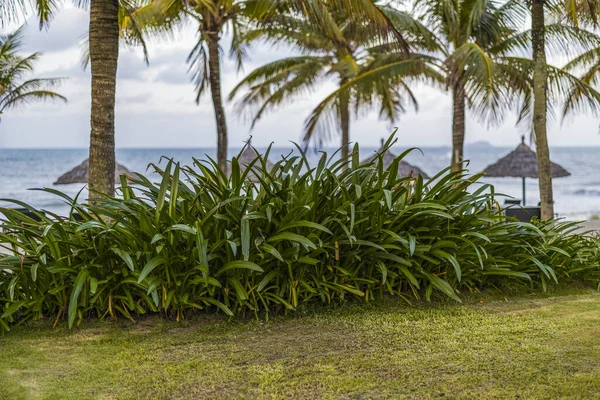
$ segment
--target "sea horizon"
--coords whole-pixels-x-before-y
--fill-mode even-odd
[[[23,201],[35,207],[65,213],[66,206],[58,196],[28,189],[49,187],[60,190],[71,196],[85,188],[86,184],[53,185],[57,178],[78,165],[88,157],[88,148],[1,148],[0,153],[0,198]],[[560,164],[570,172],[571,176],[554,180],[555,208],[559,216],[571,219],[584,220],[600,214],[600,178],[596,178],[596,173],[600,168],[599,146],[577,147],[556,146],[551,149],[552,160]],[[193,158],[202,159],[216,156],[216,149],[212,147],[167,148],[163,147],[140,148],[116,147],[116,161],[132,171],[141,173],[151,178],[157,177],[147,167],[152,163],[159,163],[163,157],[171,158],[184,164],[192,164]],[[405,160],[425,171],[431,177],[449,165],[451,150],[449,146],[407,146],[396,143],[391,150],[394,154],[400,154],[404,149],[414,147],[419,148],[406,156]],[[469,161],[467,168],[472,174],[480,172],[487,166],[505,155],[515,147],[508,146],[494,146],[487,143],[474,143],[465,146],[465,159]],[[484,178],[480,182],[494,185],[495,192],[518,198],[522,198],[522,183],[520,178]],[[539,201],[538,185],[536,179],[527,179],[527,205],[537,205]],[[288,147],[273,145],[269,157],[272,161],[296,151],[291,143]],[[308,146],[306,154],[310,163],[315,164],[321,155],[320,151]],[[370,156],[380,147],[362,145],[361,150],[361,160]],[[240,146],[229,148],[230,157],[241,150]],[[328,147],[320,149],[331,155],[338,148]],[[8,206],[8,202],[0,200],[0,206]],[[255,146],[260,151],[268,146]]]
[[[169,147],[165,146],[149,147],[123,146],[117,146],[114,150],[190,150],[201,149],[212,150],[216,151],[217,147],[183,147],[179,146]],[[89,147],[0,147],[0,151],[17,150],[82,150],[89,151]],[[395,143],[392,147],[393,149],[400,148],[414,148],[443,149],[451,149],[452,145],[416,145]],[[600,149],[600,145],[585,146],[581,145],[578,146],[552,145],[550,151],[557,148],[566,149]],[[516,147],[517,143],[513,146],[507,145],[502,146],[490,144],[485,144],[485,147],[492,147],[498,149],[512,149]],[[317,148],[316,151],[326,150],[329,151],[339,149],[334,145]],[[379,148],[381,146],[375,145],[364,145],[359,143],[360,148],[371,149]],[[279,145],[271,147],[274,149],[286,149],[294,147],[292,143],[288,146]],[[243,144],[239,146],[229,146],[227,151],[237,150],[241,150],[245,145]],[[482,147],[477,143],[465,144],[465,149],[469,147]],[[252,146],[258,149],[266,149],[270,145],[253,145]],[[314,148],[312,146],[308,146],[307,150],[312,152]],[[350,146],[354,145],[353,141]]]

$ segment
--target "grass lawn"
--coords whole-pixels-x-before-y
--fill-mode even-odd
[[[178,324],[153,318],[144,320],[135,325],[128,323],[91,322],[71,331],[61,327],[52,330],[45,322],[35,327],[19,327],[0,339],[0,399],[39,398],[57,399],[162,398],[258,398],[479,398],[598,398],[600,391],[600,294],[592,291],[570,289],[551,296],[527,294],[508,298],[483,296],[470,298],[467,305],[445,304],[408,306],[396,300],[373,306],[353,306],[329,309],[298,318],[282,317],[266,322],[228,322],[211,316]]]

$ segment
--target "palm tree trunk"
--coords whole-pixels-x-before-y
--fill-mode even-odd
[[[538,170],[539,186],[541,201],[541,215],[542,219],[550,219],[554,217],[553,196],[550,155],[547,137],[547,82],[548,76],[546,55],[545,48],[545,21],[544,6],[545,0],[533,0],[532,5],[532,40],[534,67],[533,83],[534,87],[534,105],[533,126],[534,130],[538,165]]]
[[[349,102],[349,98],[347,92],[342,92],[340,96],[340,114],[341,140],[341,155],[342,159],[346,159],[349,155],[350,133],[350,121]],[[345,164],[347,167],[348,163]]]
[[[452,146],[453,144],[451,161],[452,169],[455,171],[462,169],[462,165],[464,150],[465,128],[465,105],[466,97],[464,88],[461,83],[456,83],[452,89],[453,103],[453,115],[452,138]]]
[[[209,53],[209,75],[212,99],[213,103],[216,121],[218,141],[217,142],[217,160],[220,167],[223,171],[227,172],[228,168],[227,161],[228,139],[225,112],[223,105],[222,97],[220,73],[220,63],[219,40],[218,33],[209,33],[207,37]]]
[[[110,196],[114,195],[115,173],[115,105],[117,64],[119,49],[118,0],[91,0],[90,7],[89,39],[91,74],[91,133],[89,155],[89,176],[88,185],[91,193],[97,192],[106,194]]]

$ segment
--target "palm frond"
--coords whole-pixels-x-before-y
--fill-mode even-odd
[[[555,117],[555,107],[562,104],[561,118],[564,120],[567,116],[575,113],[588,111],[596,115],[600,115],[600,93],[587,81],[574,75],[564,68],[548,65],[548,97],[547,108],[550,117]],[[513,98],[518,97],[518,123],[531,126],[533,105],[533,72],[534,64],[532,60],[526,58],[508,57],[505,61],[505,66],[509,66],[514,71],[513,78],[520,79],[520,90],[513,93]]]
[[[0,38],[0,114],[8,109],[26,105],[34,101],[56,99],[66,100],[65,97],[54,92],[51,89],[57,86],[63,80],[56,78],[40,78],[21,81],[25,76],[33,71],[34,65],[40,54],[36,53],[24,57],[19,54],[20,47],[23,45],[22,39],[23,33],[22,27],[12,34]]]
[[[432,27],[436,34],[445,38],[448,43],[452,43],[458,40],[460,28],[460,10],[458,6],[458,2],[454,0],[415,0],[413,8],[416,14],[420,16],[424,21],[426,25]]]
[[[29,13],[33,9],[37,15],[40,29],[48,26],[57,11],[61,1],[59,0],[3,0],[0,4],[0,27],[5,28],[6,26],[16,22],[21,22]]]
[[[306,145],[317,136],[323,141],[328,139],[339,127],[338,109],[340,98],[344,96],[350,99],[351,105],[356,115],[374,108],[379,108],[379,116],[391,122],[397,121],[400,115],[405,112],[409,105],[418,110],[418,105],[416,97],[410,88],[409,82],[424,81],[441,84],[445,79],[438,69],[427,63],[428,59],[417,56],[392,61],[388,59],[384,62],[375,63],[367,70],[343,84],[318,104],[306,120],[303,141]]]
[[[563,113],[562,112],[563,119],[571,114],[588,111],[597,116],[600,115],[600,93],[589,83],[585,79],[581,79],[563,69],[557,68],[551,68],[551,71],[555,77],[555,90],[559,91],[564,100]]]
[[[250,48],[250,44],[254,39],[253,37],[244,34],[243,23],[238,15],[232,19],[230,26],[231,28],[231,39],[229,56],[235,60],[238,72],[242,70],[244,61],[248,56]]]
[[[40,30],[41,29],[48,26],[59,7],[60,1],[54,0],[35,0],[35,6],[38,16],[38,21]]]
[[[460,22],[458,28],[463,39],[472,37],[475,31],[478,30],[478,26],[480,25],[485,14],[489,12],[489,8],[490,2],[487,0],[460,0],[459,13]],[[491,24],[487,24],[481,30],[485,30],[489,29]],[[488,22],[494,22],[493,20]]]
[[[13,55],[23,46],[24,34],[24,26],[21,26],[12,33],[7,35],[0,36],[0,57],[5,58]]]
[[[412,50],[417,49],[421,51],[444,51],[444,47],[440,42],[437,36],[425,25],[417,19],[410,13],[402,11],[388,5],[380,7],[398,30],[401,31],[407,43]],[[372,46],[370,52],[374,49],[380,47],[385,46],[388,51],[395,51],[394,47],[387,43]]]
[[[402,33],[396,28],[391,20],[381,8],[377,6],[373,0],[331,0],[331,10],[343,10],[355,21],[369,21],[371,31],[379,42],[384,42],[393,41],[399,45],[398,50],[408,52],[410,48]],[[318,3],[325,4],[325,2],[318,0],[294,0],[303,3]]]
[[[121,8],[126,9],[120,22],[121,30],[121,36],[127,41],[131,40],[135,43],[139,37],[160,38],[168,37],[173,38],[173,33],[186,25],[188,19],[182,1],[178,0],[143,0],[142,5],[135,1],[127,0],[121,0]]]
[[[584,24],[598,25],[598,17],[600,9],[600,1],[596,0],[564,0],[564,8],[559,11],[568,21],[572,22],[575,26],[579,26],[581,21]]]
[[[7,26],[22,19],[26,14],[30,5],[28,1],[22,0],[4,0],[0,5],[0,26],[3,30]]]
[[[15,87],[3,95],[0,99],[0,113],[4,113],[6,110],[24,106],[36,101],[57,100],[67,101],[67,98],[48,89],[56,86],[63,80],[55,78],[51,79],[34,79],[26,81]]]
[[[505,63],[502,59],[498,60],[491,58],[477,43],[466,43],[455,51],[446,61],[449,77],[449,86],[461,85],[464,89],[467,97],[470,110],[482,121],[491,126],[498,125],[502,123],[507,110],[509,110],[515,88],[519,82],[515,79],[519,71],[510,65]]]
[[[188,71],[191,75],[192,82],[194,83],[196,92],[196,102],[198,103],[201,97],[209,87],[210,83],[209,79],[210,75],[208,63],[208,49],[202,32],[198,31],[198,41],[188,56],[187,63],[189,64]]]
[[[600,36],[591,31],[572,26],[561,24],[550,24],[546,26],[546,49],[549,55],[553,57],[568,56],[574,56],[584,52],[592,50],[600,45]],[[527,30],[513,35],[490,49],[490,52],[497,55],[513,55],[518,54],[523,55],[531,53],[531,31]]]
[[[120,36],[127,44],[140,46],[142,49],[144,60],[148,65],[149,61],[149,56],[142,26],[138,23],[136,14],[141,9],[150,7],[148,5],[140,6],[137,4],[128,0],[120,0],[119,15],[119,28]]]
[[[232,100],[241,90],[254,88],[263,84],[276,85],[295,75],[300,74],[300,71],[308,65],[317,65],[324,70],[328,64],[332,62],[331,57],[322,57],[305,55],[287,58],[275,61],[260,67],[256,69],[249,74],[233,88],[229,96],[229,100]]]
[[[313,91],[326,75],[326,69],[330,61],[328,57],[305,56],[289,58],[271,63],[257,69],[250,74],[235,87],[229,97],[233,98],[241,88],[248,88],[248,92],[240,99],[236,106],[236,111],[241,114],[246,110],[252,122],[252,127],[267,112],[287,102],[293,101],[297,95]]]

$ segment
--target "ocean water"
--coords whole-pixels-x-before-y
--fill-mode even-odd
[[[59,213],[65,213],[67,208],[59,197],[44,192],[29,190],[35,188],[56,188],[72,196],[76,195],[85,185],[81,184],[54,186],[53,182],[61,175],[76,166],[87,157],[87,149],[0,149],[0,198],[17,199],[36,207]],[[554,180],[555,210],[560,216],[569,219],[586,219],[595,214],[600,214],[600,148],[571,148],[561,147],[551,149],[552,160],[560,164],[570,172],[571,176]],[[203,158],[207,155],[211,157],[215,156],[215,149],[117,149],[117,161],[133,171],[144,173],[150,178],[159,179],[147,169],[148,163],[159,163],[162,156],[172,158],[185,164],[191,163],[192,157]],[[407,161],[421,167],[426,173],[433,175],[448,165],[451,151],[449,147],[421,147],[422,152],[414,151],[406,157]],[[465,157],[470,160],[469,169],[472,173],[477,173],[513,149],[487,146],[466,146]],[[495,192],[521,198],[521,180],[517,178],[490,178],[482,180],[495,186]],[[538,180],[527,179],[527,204],[532,205],[539,203]],[[269,159],[274,160],[290,153],[291,148],[274,148]],[[373,154],[375,148],[362,147],[361,159]],[[311,162],[316,163],[320,154],[309,150],[308,155]],[[392,151],[397,154],[405,150],[400,146],[395,146]],[[0,206],[10,206],[8,202],[0,200]],[[235,154],[239,149],[231,149],[230,154]],[[334,149],[325,149],[330,153]]]

